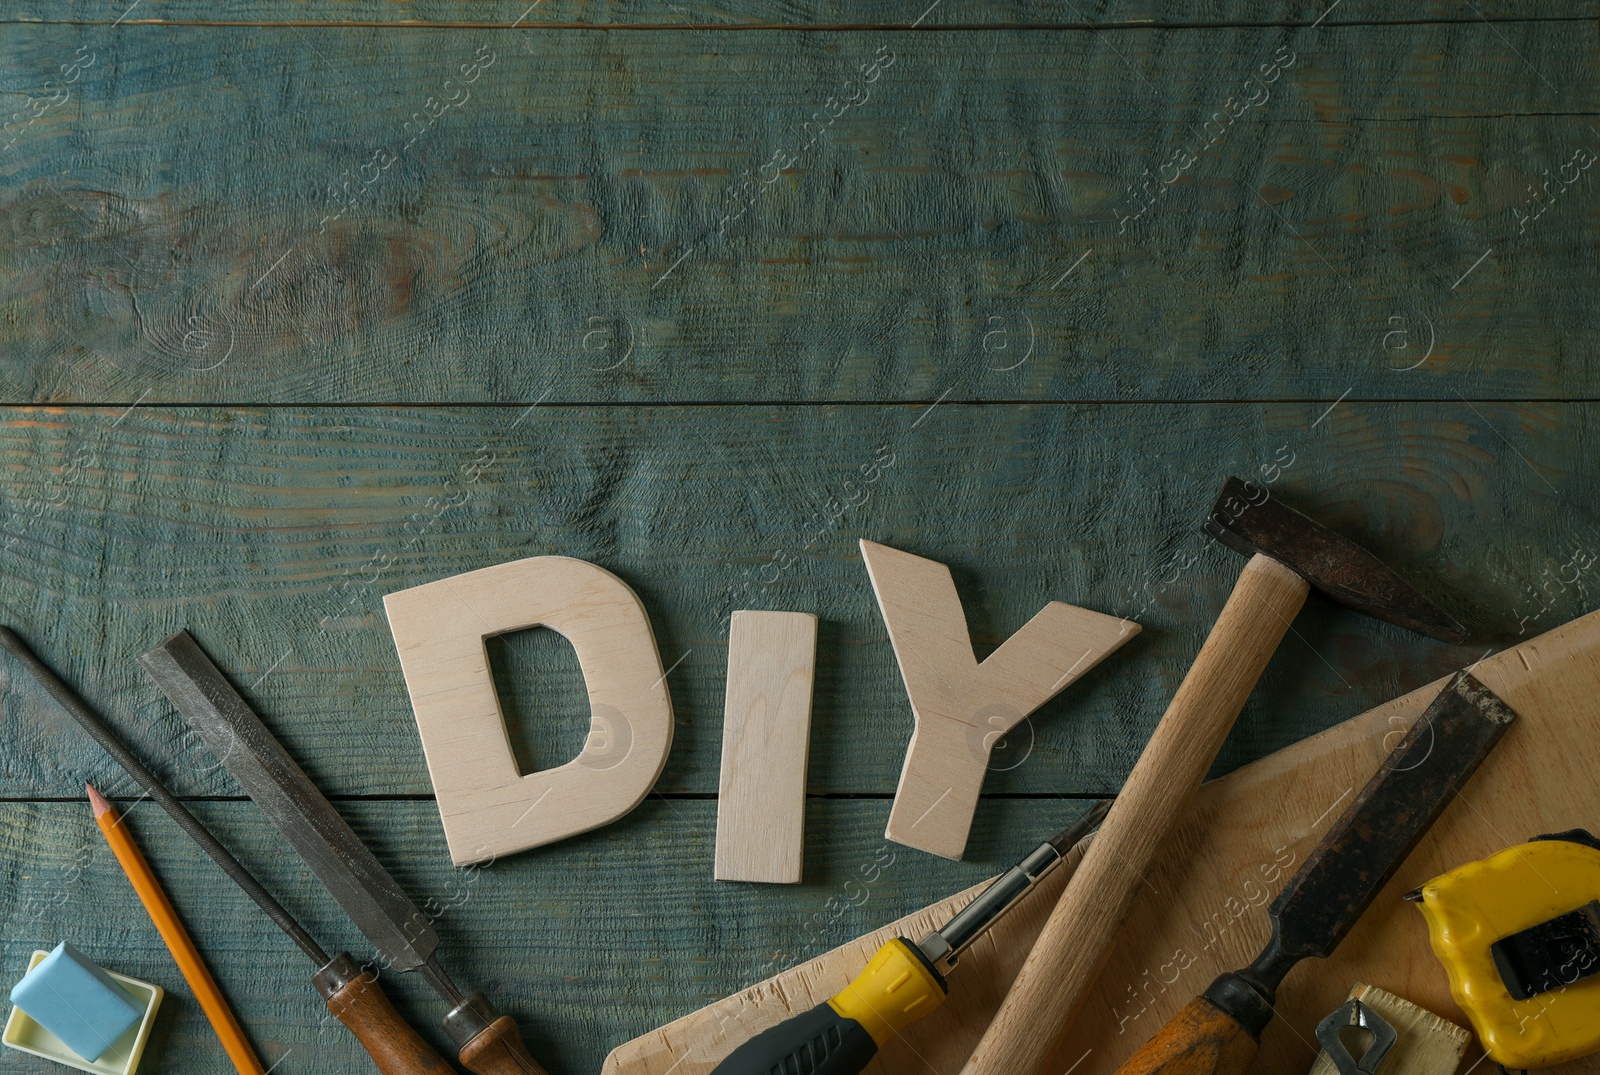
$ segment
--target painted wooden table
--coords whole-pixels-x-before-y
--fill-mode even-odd
[[[1600,28],[1592,5],[1564,2],[1190,4],[945,0],[857,5],[831,0],[414,0],[221,4],[199,0],[17,0],[0,12],[0,495],[0,607],[325,942],[364,951],[359,937],[133,665],[133,655],[187,625],[432,915],[449,965],[516,1015],[552,1075],[594,1071],[611,1046],[987,875],[1124,777],[1226,593],[1238,563],[1196,529],[1224,474],[1249,476],[1368,543],[1474,628],[1474,646],[1450,648],[1312,601],[1218,761],[1224,771],[1600,604],[1600,471],[1595,464],[1600,219]],[[676,743],[655,794],[619,824],[470,873],[451,869],[382,606],[383,593],[513,558],[557,552],[596,561],[631,583],[651,613],[676,711]],[[964,863],[886,845],[881,834],[912,718],[855,542],[864,536],[951,563],[982,655],[1052,598],[1136,618],[1145,632],[1000,744]],[[33,949],[67,938],[113,967],[169,988],[147,1071],[226,1072],[223,1056],[91,822],[83,780],[132,803],[133,785],[7,664],[0,671],[0,966],[13,979]],[[714,883],[712,861],[727,614],[735,608],[803,609],[821,617],[803,885]],[[148,802],[131,822],[267,1061],[286,1074],[370,1070],[348,1033],[325,1018],[302,958]],[[576,661],[553,637],[533,631],[491,646],[523,768],[562,763],[588,734]],[[391,983],[403,1012],[431,1028],[441,1009],[417,981]],[[44,1063],[6,1051],[0,1071],[43,1071]],[[876,883],[845,886],[876,860]]]

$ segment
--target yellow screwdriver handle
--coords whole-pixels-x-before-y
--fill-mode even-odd
[[[803,1071],[818,1075],[857,1075],[891,1037],[944,1002],[948,988],[943,978],[914,944],[901,937],[884,944],[864,969],[846,988],[825,1002],[759,1034],[740,1046],[714,1069],[712,1075],[769,1075],[773,1071]]]

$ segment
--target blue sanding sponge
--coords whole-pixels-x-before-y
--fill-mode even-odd
[[[63,941],[31,970],[10,992],[10,1001],[85,1060],[95,1061],[144,1016],[143,1009],[123,987],[71,945]]]

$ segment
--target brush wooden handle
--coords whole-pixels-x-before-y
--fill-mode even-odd
[[[458,1058],[462,1064],[477,1075],[546,1075],[545,1071],[529,1054],[512,1019],[502,1015],[497,1018],[485,1029],[461,1047]]]
[[[1046,924],[993,1021],[965,1067],[962,1075],[1033,1075],[1045,1064],[1099,973],[1145,875],[1210,766],[1251,691],[1310,590],[1303,578],[1269,557],[1258,554],[1249,561],[1207,639]]]
[[[341,953],[315,975],[313,980],[327,1007],[359,1040],[383,1075],[454,1075],[452,1068],[396,1011],[371,972],[361,970],[348,953]]]
[[[1242,1025],[1204,997],[1197,997],[1181,1010],[1131,1058],[1117,1069],[1116,1075],[1240,1075],[1248,1069],[1258,1050],[1258,1042]]]

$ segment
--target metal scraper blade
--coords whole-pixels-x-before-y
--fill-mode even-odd
[[[437,936],[423,915],[186,631],[181,631],[138,658],[140,664],[246,792],[253,799],[393,969],[406,972],[425,964],[437,945]]]

